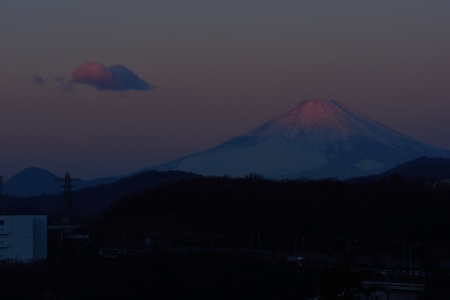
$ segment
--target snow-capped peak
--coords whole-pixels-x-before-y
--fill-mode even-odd
[[[297,178],[303,176],[318,178],[334,176],[342,178],[365,175],[386,170],[402,162],[422,156],[450,157],[449,151],[434,147],[399,133],[348,107],[338,101],[317,99],[302,102],[244,135],[235,137],[228,141],[209,150],[181,158],[168,164],[156,167],[161,170],[174,169],[184,170],[206,175],[220,175],[243,176],[249,173],[258,173],[271,178]]]
[[[401,134],[350,108],[339,102],[334,100],[328,100],[316,99],[302,102],[246,134],[250,136],[259,136],[267,138],[275,137],[279,138],[282,137],[291,141],[307,137],[309,140],[317,138],[317,139],[330,141],[335,140],[347,140],[350,136],[368,138],[382,143],[394,147],[403,145],[405,141],[417,143],[418,141]]]

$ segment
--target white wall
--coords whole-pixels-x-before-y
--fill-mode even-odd
[[[15,260],[19,260],[24,262],[28,262],[40,259],[47,259],[47,216],[20,215],[5,215],[0,217],[0,260],[10,259]]]

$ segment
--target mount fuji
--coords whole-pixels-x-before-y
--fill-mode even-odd
[[[435,147],[406,136],[334,100],[309,100],[302,102],[283,113],[241,136],[237,136],[209,150],[183,157],[169,163],[151,167],[157,170],[181,170],[206,175],[241,177],[250,173],[256,173],[272,179],[301,178],[299,177],[316,178],[336,177],[342,179],[380,173],[404,162],[423,156],[428,156],[450,158],[450,151]]]

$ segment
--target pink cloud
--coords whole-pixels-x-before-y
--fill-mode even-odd
[[[71,82],[75,83],[91,85],[100,90],[109,90],[122,91],[134,89],[135,90],[147,90],[153,88],[146,82],[137,75],[127,68],[121,65],[115,65],[108,68],[98,62],[88,61],[74,70],[72,73],[72,78]]]
[[[87,61],[82,65],[74,70],[72,73],[72,82],[77,83],[83,83],[93,85],[99,89],[107,89],[107,87],[119,87],[120,83],[114,80],[113,75],[110,70],[106,68],[103,64],[97,62],[91,61]]]

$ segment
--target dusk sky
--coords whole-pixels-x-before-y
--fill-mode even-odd
[[[40,167],[62,177],[66,171],[83,180],[124,174],[210,148],[246,132],[306,99],[334,99],[402,133],[435,146],[450,149],[450,0],[313,1],[291,0],[280,1],[252,0],[239,1],[183,0],[160,1],[144,0],[127,1],[93,0],[63,1],[1,0],[0,5],[0,174],[7,179],[26,167]]]

